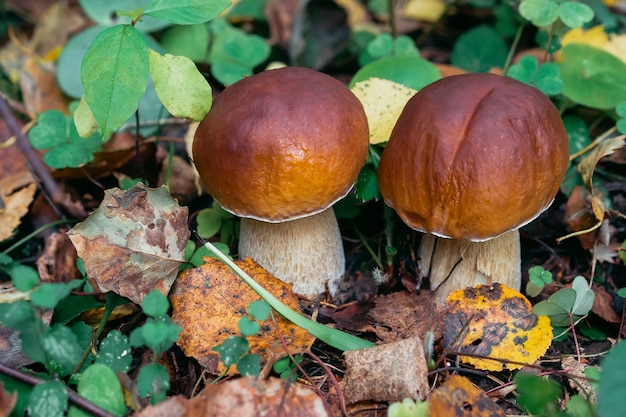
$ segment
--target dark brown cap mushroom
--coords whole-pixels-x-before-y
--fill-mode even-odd
[[[520,287],[519,236],[515,230],[534,219],[550,205],[558,191],[568,165],[569,151],[567,134],[559,113],[549,98],[537,89],[507,77],[492,74],[476,73],[446,77],[425,87],[409,100],[397,122],[381,158],[378,174],[380,191],[385,200],[408,226],[432,235],[462,241],[438,240],[434,259],[428,251],[435,249],[433,236],[425,238],[421,256],[424,268],[430,269],[431,282],[435,287],[447,279],[446,289],[440,290],[444,298],[450,290],[496,280],[512,287]],[[500,236],[508,240],[469,244],[473,242],[488,241]],[[468,270],[477,275],[476,281],[467,277]]]
[[[368,143],[368,128],[365,113],[359,101],[345,85],[331,76],[305,68],[287,67],[266,71],[243,79],[225,89],[214,101],[212,109],[198,127],[193,144],[194,163],[209,193],[227,210],[242,217],[240,240],[240,256],[249,256],[283,280],[294,283],[294,291],[306,294],[320,294],[327,280],[333,293],[344,270],[345,261],[336,219],[330,207],[350,191],[366,158]]]

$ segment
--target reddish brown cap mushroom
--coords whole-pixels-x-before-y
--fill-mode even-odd
[[[378,173],[380,191],[386,203],[391,206],[408,226],[429,234],[424,237],[421,252],[422,267],[424,274],[430,271],[431,287],[436,288],[444,282],[439,301],[445,298],[450,291],[472,285],[498,281],[514,288],[521,284],[519,235],[516,229],[533,220],[550,205],[558,191],[568,165],[569,155],[568,136],[558,111],[548,97],[535,88],[504,76],[480,73],[448,76],[427,86],[410,99],[399,118],[381,158]],[[456,239],[439,239],[435,245],[432,235]]]
[[[555,197],[568,165],[569,152],[568,137],[559,113],[548,97],[537,89],[507,77],[492,74],[476,73],[446,77],[425,87],[409,100],[396,125],[381,159],[378,171],[380,190],[385,200],[409,227],[439,236],[480,241],[489,239],[528,223],[548,207]]]
[[[350,191],[366,158],[369,141],[367,119],[361,103],[344,84],[328,75],[306,68],[286,67],[267,71],[243,79],[225,89],[214,101],[212,109],[198,127],[193,144],[194,163],[209,193],[227,210],[242,217],[239,250],[240,257],[249,256],[283,280],[294,283],[294,291],[311,295],[323,292],[326,281],[333,294],[344,271],[345,259],[337,222],[330,206]]]

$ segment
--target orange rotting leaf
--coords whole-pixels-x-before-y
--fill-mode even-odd
[[[16,390],[10,393],[5,390],[2,382],[0,380],[0,417],[5,417],[10,415],[14,408],[17,401],[18,394]]]
[[[0,180],[0,212],[0,242],[13,236],[14,230],[20,225],[22,217],[28,213],[29,207],[34,197],[37,187],[28,171],[23,171],[8,176]]]
[[[537,316],[533,313],[531,304],[522,294],[504,285],[496,283],[491,285],[481,285],[453,292],[448,297],[447,302],[450,307],[444,319],[444,345],[452,351],[468,354],[468,356],[461,356],[461,361],[471,364],[477,368],[492,371],[501,371],[506,364],[506,369],[520,369],[526,364],[532,364],[543,355],[552,342],[552,330],[549,318],[544,316]],[[489,357],[494,359],[484,359]]]
[[[227,266],[217,259],[205,258],[206,263],[200,267],[183,271],[178,278],[170,296],[173,308],[172,320],[183,328],[178,343],[187,356],[193,357],[211,373],[220,373],[225,370],[217,352],[211,350],[230,336],[240,335],[238,324],[240,318],[247,315],[247,305],[261,298]],[[269,273],[250,258],[234,262],[256,281],[293,310],[300,311],[297,298],[292,293],[291,286],[281,281]],[[251,353],[258,354],[261,358],[261,365],[287,355],[271,317],[260,323],[260,332],[248,338]],[[307,331],[296,326],[279,315],[274,314],[278,327],[290,353],[295,354],[307,351],[315,339]],[[236,369],[230,368],[229,373],[236,373]]]
[[[429,401],[429,417],[505,417],[504,411],[491,399],[482,391],[472,384],[470,380],[461,376],[456,375],[448,378],[446,382],[432,392]]]
[[[78,255],[84,260],[86,272],[90,278],[94,279],[102,290],[115,292],[139,305],[146,294],[155,289],[167,294],[178,272],[178,268],[184,260],[184,252],[190,233],[187,224],[187,208],[180,206],[169,194],[165,187],[151,189],[140,183],[125,191],[116,188],[105,191],[105,196],[100,206],[84,221],[69,231],[68,236],[76,248]]]

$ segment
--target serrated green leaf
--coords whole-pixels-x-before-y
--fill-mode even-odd
[[[160,346],[167,340],[167,336],[168,328],[166,324],[160,322],[156,322],[148,322],[141,326],[141,334],[145,345],[153,350],[159,350]]]
[[[95,363],[103,364],[106,365],[115,371],[125,373],[129,371],[132,360],[130,345],[127,337],[118,330],[115,329],[110,332],[107,335],[100,344]]]
[[[120,417],[124,416],[126,412],[126,408],[122,388],[114,370],[103,364],[93,364],[86,369],[81,376],[77,388],[78,394],[92,403],[114,415]],[[76,407],[71,407],[68,417],[87,417],[92,415]]]
[[[58,381],[47,381],[34,387],[29,397],[27,409],[29,417],[62,417],[67,407],[68,399],[67,389],[63,383]]]
[[[587,5],[581,2],[567,1],[562,1],[559,6],[559,11],[560,17],[564,24],[570,28],[578,28],[591,21],[594,16],[593,10]]]
[[[41,344],[49,359],[59,364],[64,371],[66,375],[71,372],[81,359],[83,351],[79,345],[77,337],[70,328],[62,325],[56,325],[43,335]]]
[[[68,135],[66,115],[57,110],[48,110],[40,115],[37,120],[37,124],[31,128],[28,134],[29,141],[34,148],[39,150],[53,147],[64,143]]]
[[[157,290],[153,290],[145,296],[141,304],[143,312],[147,315],[154,318],[162,316],[166,314],[169,309],[170,305],[169,301],[166,296]]]
[[[176,117],[182,117],[197,121],[201,121],[211,108],[212,100],[212,90],[209,84],[189,58],[167,54],[162,55],[150,49],[149,54],[150,60],[150,73],[152,77],[157,95],[167,110]]]
[[[521,2],[519,9],[520,14],[526,19],[532,22],[532,24],[538,27],[548,26],[555,22],[559,17],[560,12],[559,5],[555,0],[525,0]]]
[[[144,398],[149,396],[151,404],[155,404],[164,400],[170,387],[169,376],[165,367],[159,364],[149,364],[140,369],[137,379],[137,386],[140,396]]]
[[[145,91],[148,78],[149,67],[148,62],[149,58],[148,49],[144,36],[132,26],[126,25],[119,25],[106,29],[98,34],[87,51],[83,60],[81,70],[81,78],[84,88],[84,97],[101,129],[103,140],[107,140],[113,132],[119,128],[138,108],[139,101]]]
[[[31,301],[33,305],[42,308],[54,308],[60,300],[66,297],[70,294],[71,290],[77,288],[82,282],[75,280],[68,283],[44,283],[32,291],[31,296]]]
[[[231,0],[213,0],[209,2],[205,0],[152,0],[144,11],[144,15],[151,16],[169,22],[182,25],[203,23],[215,18],[231,4]]]
[[[257,300],[253,302],[248,306],[248,313],[255,319],[259,321],[263,321],[269,318],[271,313],[271,309],[268,303],[262,300]]]

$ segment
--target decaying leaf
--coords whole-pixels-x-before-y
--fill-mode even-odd
[[[5,390],[2,382],[0,382],[0,417],[6,417],[10,415],[14,408],[17,401],[18,394],[17,391],[10,394]]]
[[[356,83],[352,89],[353,93],[358,97],[364,108],[368,121],[370,133],[370,143],[375,144],[387,142],[395,124],[406,103],[418,91],[389,80],[378,78],[370,78],[370,79]]]
[[[53,233],[47,237],[44,251],[36,261],[37,269],[41,282],[68,282],[81,276],[76,267],[77,254],[65,231]]]
[[[366,400],[386,401],[391,402],[402,401],[405,397],[423,401],[428,391],[428,368],[422,339],[416,335],[405,339],[368,348],[344,352],[346,366],[345,385],[344,392],[348,402],[353,403]]]
[[[178,278],[170,296],[173,309],[172,320],[183,329],[177,342],[187,356],[193,357],[211,373],[221,373],[225,370],[217,352],[211,350],[230,336],[239,335],[238,322],[240,318],[247,315],[247,306],[261,298],[227,266],[217,259],[205,258],[206,263],[200,267],[183,271]],[[260,355],[262,366],[286,355],[285,348],[282,343],[271,317],[260,323],[260,331],[256,335],[248,337],[250,352]],[[247,257],[244,261],[234,261],[258,283],[291,308],[300,312],[298,301],[291,291],[291,285],[286,284],[272,275],[251,259]],[[279,315],[275,315],[276,322],[290,353],[294,354],[307,351],[315,339],[307,331],[294,325]],[[232,374],[237,372],[232,366],[228,373]]]
[[[171,197],[165,187],[151,189],[140,183],[125,191],[116,188],[105,191],[104,199],[100,205],[87,219],[70,230],[68,234],[79,255],[84,261],[86,271],[89,277],[94,279],[102,290],[114,292],[140,305],[144,295],[156,288],[164,294],[168,294],[170,287],[176,276],[180,265],[184,260],[185,248],[190,235],[187,223],[187,208],[179,206],[175,199]]]
[[[245,416],[261,416],[276,417],[280,416],[299,417],[327,417],[331,415],[327,411],[321,398],[310,389],[301,384],[276,378],[261,380],[254,377],[245,377],[207,386],[202,393],[191,400],[184,417],[222,417]]]
[[[429,400],[429,417],[448,417],[452,416],[475,417],[506,417],[504,411],[491,399],[482,391],[472,384],[470,380],[461,376],[455,375],[448,378],[445,383],[433,391]]]
[[[22,217],[28,213],[29,207],[33,200],[35,192],[37,187],[28,171],[22,171],[15,174],[0,179],[0,241],[6,240],[12,236],[16,228],[20,225]]]
[[[532,364],[544,354],[552,341],[552,329],[549,318],[545,316],[537,316],[533,313],[530,302],[520,293],[499,283],[489,285],[481,285],[456,291],[449,295],[447,301],[449,308],[444,319],[443,337],[445,346],[453,351],[476,356],[461,356],[460,360],[481,369],[500,372],[506,365],[506,369],[520,369],[526,364]],[[484,359],[489,357],[494,359]]]

